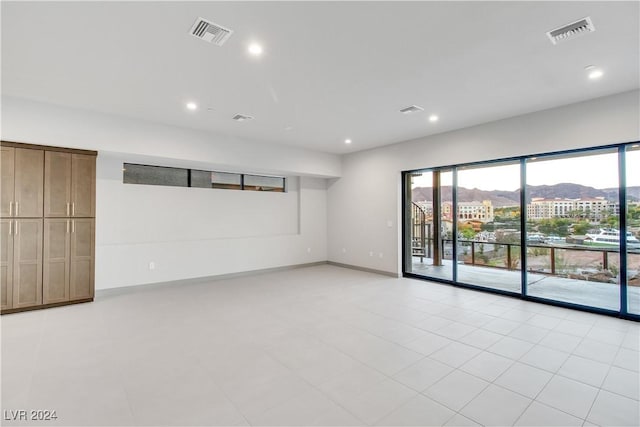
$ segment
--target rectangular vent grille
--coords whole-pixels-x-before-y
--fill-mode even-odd
[[[251,116],[239,114],[236,114],[232,119],[240,122],[248,120],[252,120],[254,118]]]
[[[196,21],[191,29],[190,34],[198,38],[221,47],[228,39],[232,35],[233,31],[229,29],[214,23],[203,18],[199,17]]]
[[[400,112],[404,114],[408,114],[425,110],[421,107],[416,105],[412,105],[408,107],[406,107],[401,109]]]
[[[587,17],[559,28],[547,32],[547,35],[554,45],[560,42],[566,41],[585,34],[595,31],[595,27],[594,27],[590,17]]]

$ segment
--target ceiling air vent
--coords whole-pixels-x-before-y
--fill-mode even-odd
[[[236,121],[240,122],[248,120],[252,120],[254,118],[251,116],[239,114],[236,114],[232,119]]]
[[[400,112],[404,114],[408,114],[425,110],[421,107],[416,105],[413,105],[400,109]]]
[[[547,32],[547,35],[553,44],[569,40],[581,35],[595,31],[595,27],[594,27],[590,17],[584,18],[564,26]]]
[[[200,17],[195,22],[189,33],[193,36],[221,47],[228,39],[232,35],[233,31]]]

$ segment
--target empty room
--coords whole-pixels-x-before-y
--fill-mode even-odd
[[[1,1],[0,280],[1,426],[638,426],[640,422],[640,1],[579,1],[557,2],[485,1]]]

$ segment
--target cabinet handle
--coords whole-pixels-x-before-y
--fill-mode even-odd
[[[70,203],[67,202],[66,205],[66,216],[70,216]]]
[[[19,216],[19,202],[16,201],[15,204],[15,216]]]
[[[72,205],[72,212],[71,216],[75,216],[75,202],[73,202]]]
[[[17,220],[15,220],[15,235],[17,236],[19,233],[19,224]]]
[[[13,221],[9,221],[9,236],[13,235],[12,234],[12,227]]]
[[[70,222],[68,219],[66,222],[66,233],[69,234],[70,230],[69,224]]]
[[[72,233],[75,233],[75,220],[71,220],[72,226]]]
[[[13,208],[13,201],[10,201],[9,208],[9,214],[10,218],[12,216]]]

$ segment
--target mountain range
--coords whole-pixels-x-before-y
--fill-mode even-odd
[[[588,198],[603,197],[608,200],[613,201],[617,201],[618,195],[618,189],[614,188],[596,189],[597,188],[571,183],[562,183],[553,185],[527,186],[527,204],[534,198],[540,197],[549,199],[558,198]],[[458,201],[463,202],[490,200],[494,207],[519,206],[520,190],[511,191],[497,190],[488,191],[475,188],[471,189],[462,187],[458,187],[457,191],[458,197]],[[417,202],[422,201],[432,201],[432,187],[417,187],[412,189],[413,200]],[[627,196],[629,200],[640,201],[640,186],[627,187]],[[442,186],[441,192],[443,201],[451,201],[452,186]]]

